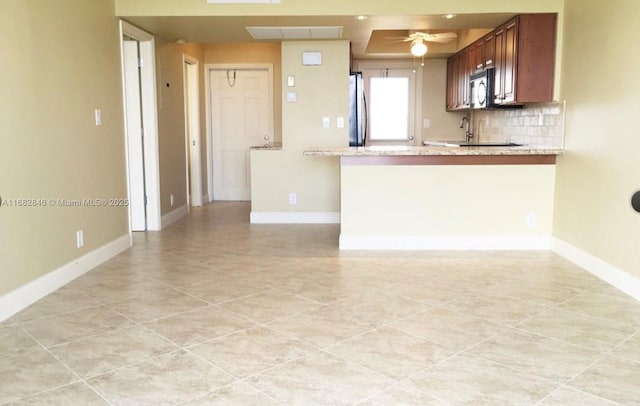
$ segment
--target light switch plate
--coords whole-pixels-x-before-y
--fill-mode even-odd
[[[95,124],[96,126],[100,126],[102,124],[101,115],[101,109],[96,109],[94,110]]]
[[[322,125],[324,129],[326,129],[330,127],[330,118],[328,117],[323,117],[322,121]]]
[[[423,121],[423,128],[427,129],[430,128],[430,119],[426,118]]]

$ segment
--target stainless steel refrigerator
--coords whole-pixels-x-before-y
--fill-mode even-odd
[[[355,72],[350,74],[350,78],[349,82],[350,86],[349,96],[350,94],[349,139],[349,146],[364,146],[366,141],[367,133],[367,106],[363,83],[363,77],[361,72]]]

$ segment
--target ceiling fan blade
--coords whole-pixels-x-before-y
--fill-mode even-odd
[[[452,32],[447,32],[449,33],[427,34],[425,35],[424,40],[430,42],[443,43],[447,43],[451,41],[456,38],[457,38],[457,34]]]

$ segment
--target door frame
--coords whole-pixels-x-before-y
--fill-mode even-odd
[[[410,124],[410,133],[412,127],[413,133],[408,135],[413,136],[413,140],[409,139],[409,145],[420,145],[422,137],[422,106],[423,104],[421,94],[423,94],[423,67],[418,63],[407,61],[381,61],[357,61],[354,68],[358,71],[381,71],[386,69],[393,70],[412,70],[414,74],[413,92],[414,102],[414,108],[411,112]],[[369,141],[370,142],[379,144],[392,143],[400,143],[397,141]],[[369,87],[365,82],[365,90]],[[365,78],[363,74],[363,81],[366,82]]]
[[[123,47],[125,35],[139,42],[140,48],[140,56],[143,62],[140,71],[140,77],[142,112],[144,131],[144,152],[145,158],[144,167],[145,173],[144,177],[147,199],[147,230],[161,230],[161,220],[158,133],[155,56],[155,39],[153,35],[123,20],[119,20],[122,85],[122,91],[124,115],[124,126],[127,179],[127,188],[128,194],[130,189],[129,170],[129,152],[127,147],[129,136],[126,125],[127,115],[124,87],[124,68]],[[128,209],[129,221],[129,230],[131,234],[131,213]]]
[[[206,147],[207,165],[207,172],[208,180],[207,185],[209,202],[213,201],[214,193],[213,162],[214,155],[213,142],[213,119],[211,110],[213,105],[210,83],[210,75],[211,71],[220,70],[266,70],[268,73],[268,108],[269,114],[268,123],[273,142],[274,132],[274,102],[273,98],[274,92],[273,64],[267,63],[238,63],[236,64],[205,64],[205,78],[206,104],[206,113],[207,143]]]
[[[187,208],[193,206],[198,207],[203,205],[202,186],[201,145],[200,126],[199,80],[199,61],[195,58],[183,53],[182,55],[183,69],[183,77],[185,105],[185,156],[186,162],[185,173],[187,185]],[[192,149],[193,140],[195,143]]]

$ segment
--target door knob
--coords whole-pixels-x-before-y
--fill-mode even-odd
[[[269,135],[264,135],[263,139],[268,141],[269,139]]]

